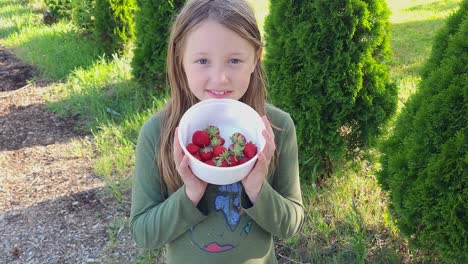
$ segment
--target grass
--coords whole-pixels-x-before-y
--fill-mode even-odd
[[[391,75],[394,81],[398,84],[399,90],[399,110],[402,107],[410,95],[416,91],[417,85],[420,80],[419,74],[423,63],[430,53],[434,34],[442,27],[444,18],[455,11],[461,0],[414,0],[410,1],[404,0],[388,0],[387,3],[392,12],[391,19],[391,43],[393,51],[393,58],[390,64],[391,68]]]
[[[41,13],[46,9],[40,0],[30,0],[29,6],[13,0],[0,0],[0,44],[11,48],[24,61],[41,69],[41,78],[45,78],[56,82],[49,97],[49,109],[63,116],[78,116],[81,121],[79,129],[92,132],[94,144],[90,148],[89,139],[74,142],[82,155],[95,155],[94,171],[103,178],[109,189],[121,204],[128,207],[135,146],[140,127],[149,116],[161,108],[167,95],[160,95],[142,88],[132,78],[130,65],[131,55],[104,57],[98,44],[70,23],[62,21],[51,26],[41,24]],[[419,259],[417,253],[407,249],[405,240],[399,236],[398,230],[388,210],[386,197],[377,184],[375,174],[379,168],[375,161],[378,153],[370,151],[362,161],[349,161],[335,173],[333,178],[324,181],[320,187],[304,183],[302,187],[307,220],[301,233],[291,239],[277,242],[280,247],[279,254],[295,262],[314,263],[400,263]],[[429,54],[434,34],[443,24],[444,18],[456,8],[460,0],[387,0],[392,12],[391,21],[392,48],[394,55],[390,63],[391,77],[399,86],[399,109],[417,89],[421,67]],[[259,1],[248,0],[256,10],[260,28],[263,32],[264,17],[268,14],[267,0]],[[161,257],[162,251],[150,251],[141,256],[138,263],[149,263]],[[115,240],[125,223],[118,219],[109,227],[111,240]]]

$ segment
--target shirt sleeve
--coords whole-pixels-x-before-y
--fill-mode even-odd
[[[265,180],[254,205],[243,204],[245,212],[263,229],[280,238],[287,238],[292,236],[300,230],[302,226],[304,217],[304,210],[302,202],[302,198],[299,175],[298,152],[295,128],[293,121],[289,115],[286,120],[286,124],[281,127],[286,129],[275,133],[275,139],[280,138],[277,142],[278,160],[271,184],[268,180]]]
[[[159,248],[172,241],[187,231],[192,226],[204,220],[207,217],[199,210],[193,204],[187,196],[185,190],[185,186],[183,186],[173,193],[166,199],[161,195],[161,184],[160,177],[156,162],[156,141],[158,141],[159,127],[155,122],[146,122],[140,132],[136,149],[136,158],[132,186],[132,194],[130,224],[131,232],[134,239],[139,246],[146,248]]]

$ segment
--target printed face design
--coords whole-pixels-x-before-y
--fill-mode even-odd
[[[222,217],[225,222],[225,227],[220,233],[219,229],[210,231],[211,227],[210,223],[205,223],[202,225],[192,227],[189,232],[192,241],[197,247],[206,252],[213,253],[219,253],[228,251],[234,249],[238,245],[241,240],[246,238],[250,232],[252,225],[252,220],[246,215],[241,215],[241,199],[242,186],[239,182],[228,185],[218,186],[217,194],[214,198],[213,205],[217,215],[212,218],[215,222],[217,218]]]
[[[247,89],[250,82],[251,75],[255,68],[257,60],[255,48],[246,40],[233,31],[214,21],[208,20],[203,22],[192,31],[187,37],[183,53],[183,65],[190,90],[199,100],[203,100],[213,98],[226,98],[238,100],[243,96]]]

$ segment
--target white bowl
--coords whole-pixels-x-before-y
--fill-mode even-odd
[[[243,179],[251,170],[255,164],[259,154],[265,146],[265,140],[262,134],[265,126],[259,114],[251,107],[239,101],[230,99],[207,99],[194,105],[185,112],[180,121],[178,131],[179,141],[183,150],[189,157],[189,166],[195,175],[206,182],[217,185],[223,185],[235,183]],[[192,141],[192,134],[198,130],[203,130],[210,125],[216,125],[220,130],[220,134],[226,141],[224,145],[227,149],[231,142],[230,137],[233,133],[238,132],[242,133],[248,141],[252,141],[257,147],[257,154],[251,159],[245,163],[232,167],[217,167],[208,165],[191,155],[185,147]]]

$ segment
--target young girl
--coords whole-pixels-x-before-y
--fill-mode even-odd
[[[166,245],[166,263],[276,263],[273,235],[284,239],[293,235],[301,228],[304,216],[299,180],[297,144],[294,124],[289,114],[265,102],[265,91],[264,74],[261,66],[262,42],[253,11],[244,0],[190,0],[181,10],[173,25],[168,46],[167,65],[172,96],[162,111],[155,114],[143,125],[138,140],[132,194],[131,219],[131,230],[134,238],[139,245],[146,248],[159,248]],[[266,142],[264,150],[259,154],[257,163],[248,175],[240,182],[222,186],[208,184],[195,176],[188,165],[188,157],[184,155],[177,137],[177,127],[183,113],[197,102],[210,98],[227,98],[239,100],[253,107],[263,118],[266,128],[263,132]]]

